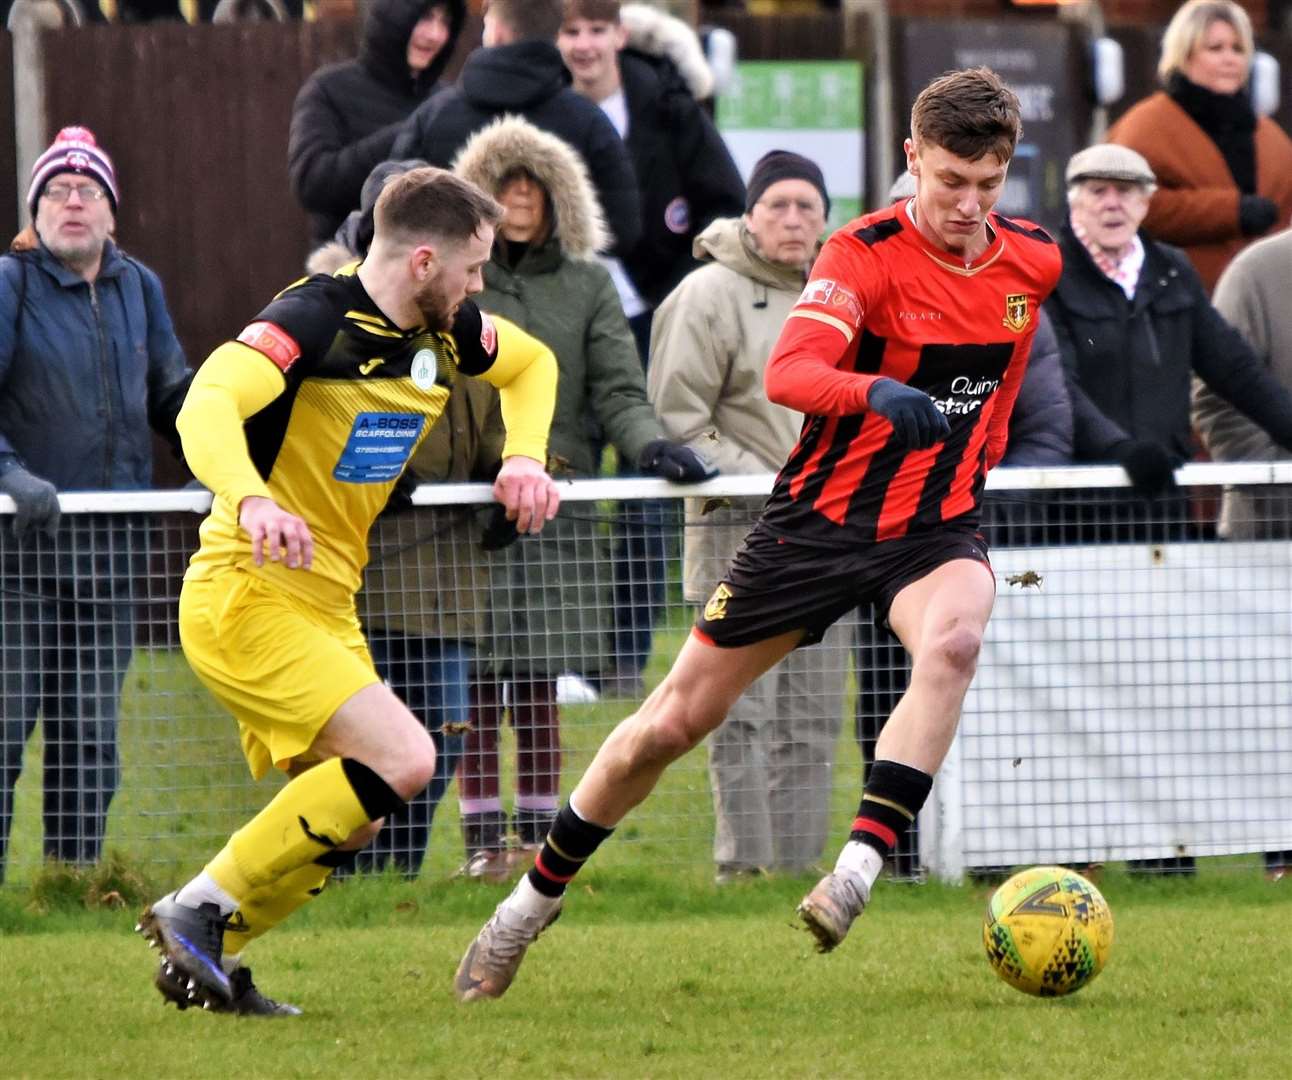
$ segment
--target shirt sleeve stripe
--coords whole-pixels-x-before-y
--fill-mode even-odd
[[[810,310],[795,309],[790,312],[788,317],[795,317],[811,319],[821,322],[838,330],[844,335],[847,341],[851,343],[855,335],[853,329],[842,320],[821,312]]]

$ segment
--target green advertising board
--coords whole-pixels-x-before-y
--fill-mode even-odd
[[[862,64],[850,61],[751,61],[738,63],[732,83],[718,100],[717,123],[741,172],[747,180],[755,161],[770,149],[790,149],[815,161],[822,169],[832,201],[830,225],[838,226],[860,213],[864,171],[863,74]]]

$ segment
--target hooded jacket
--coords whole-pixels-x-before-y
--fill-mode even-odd
[[[650,306],[656,307],[697,264],[691,250],[695,239],[715,218],[740,216],[745,210],[745,185],[723,139],[698,100],[712,95],[713,78],[694,32],[681,20],[640,3],[625,6],[621,19],[628,32],[628,45],[619,55],[621,79],[628,112],[627,144],[641,193],[642,238],[623,261],[637,289]]]
[[[155,273],[107,241],[99,274],[92,284],[67,267],[45,246],[0,257],[0,455],[15,454],[27,469],[63,490],[140,490],[152,487],[153,449],[150,427],[179,446],[174,422],[191,378]]]
[[[505,317],[550,346],[559,364],[557,399],[549,440],[549,470],[557,477],[593,476],[598,472],[586,417],[591,413],[623,460],[635,462],[648,442],[665,436],[648,400],[634,341],[608,271],[593,257],[609,238],[584,161],[563,141],[516,116],[497,120],[470,138],[454,165],[454,172],[496,196],[506,175],[522,165],[548,193],[552,232],[514,261],[501,233],[484,271],[485,290],[476,298],[483,310]],[[566,669],[594,672],[601,668],[605,637],[601,619],[612,603],[605,587],[610,575],[590,572],[599,557],[599,531],[582,503],[560,511],[538,537],[525,537],[498,557],[499,573],[490,615],[494,671],[504,675],[553,676]]]
[[[807,268],[789,267],[764,259],[741,218],[715,220],[694,242],[694,255],[705,264],[687,276],[659,307],[653,319],[648,394],[668,435],[693,447],[724,474],[778,471],[798,439],[804,416],[767,400],[763,384],[764,368],[786,319],[805,286]],[[688,499],[684,575],[686,600],[699,603],[709,596],[764,500],[734,499],[731,507],[703,513],[703,499]]]
[[[610,121],[596,105],[572,90],[560,53],[553,44],[539,40],[479,49],[466,60],[459,85],[424,103],[408,120],[388,156],[400,158],[420,157],[437,166],[447,168],[472,135],[503,114],[523,117],[535,127],[560,137],[582,156],[611,229],[618,254],[631,250],[641,236],[641,216],[636,178],[625,146]]]
[[[373,0],[362,29],[359,57],[326,67],[313,74],[298,93],[293,109],[287,157],[293,190],[310,216],[312,238],[316,243],[329,239],[349,212],[359,205],[361,187],[375,165],[388,158],[401,123],[436,91],[438,81],[452,55],[465,18],[465,0]],[[448,41],[424,71],[414,77],[407,66],[407,44],[413,28],[427,11],[440,4],[449,11],[450,33]]]

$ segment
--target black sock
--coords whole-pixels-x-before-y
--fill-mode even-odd
[[[560,897],[564,892],[568,884],[586,861],[614,830],[587,822],[578,816],[568,802],[558,812],[534,865],[528,872],[528,879],[537,891],[549,897]]]
[[[867,844],[886,858],[896,845],[899,837],[906,830],[926,801],[932,785],[932,775],[895,762],[881,760],[875,762],[865,785],[857,816],[853,823],[850,839]]]

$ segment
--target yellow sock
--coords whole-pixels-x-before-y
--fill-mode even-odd
[[[283,921],[295,911],[321,892],[334,868],[311,862],[282,876],[271,885],[255,889],[244,898],[226,928],[224,936],[224,950],[226,955],[238,955],[254,940]]]
[[[350,776],[342,759],[331,759],[309,769],[290,781],[257,816],[233,835],[224,848],[205,868],[215,882],[241,905],[258,890],[271,886],[285,875],[304,867],[342,843],[357,829],[383,814],[370,814],[351,783],[350,774],[360,777],[369,788],[380,787],[394,806],[400,801],[370,769],[349,761]],[[365,792],[369,807],[374,805],[373,790]]]

